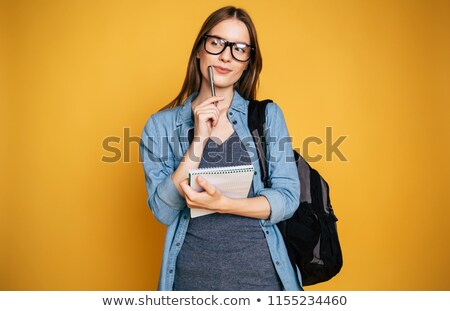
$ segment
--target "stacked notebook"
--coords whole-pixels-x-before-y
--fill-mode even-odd
[[[254,174],[254,169],[252,165],[240,165],[238,166],[219,167],[209,168],[204,168],[194,169],[189,171],[189,184],[195,191],[203,191],[203,188],[197,184],[196,177],[201,176],[211,184],[215,186],[221,193],[230,198],[247,198]],[[213,213],[213,211],[204,209],[192,208],[191,211],[191,217],[193,218]]]

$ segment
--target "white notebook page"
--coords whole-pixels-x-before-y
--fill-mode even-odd
[[[191,170],[189,172],[189,183],[192,188],[197,191],[203,191],[203,189],[196,181],[196,177],[201,176],[205,178],[209,183],[213,185],[224,195],[231,198],[247,198],[254,174],[254,169],[252,165],[240,165],[238,166],[208,168],[203,168]],[[191,211],[191,217],[193,218],[213,213],[213,211],[204,209],[192,208]]]

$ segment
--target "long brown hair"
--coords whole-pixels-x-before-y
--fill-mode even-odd
[[[199,91],[201,83],[201,75],[199,61],[196,56],[198,51],[202,45],[205,35],[214,27],[219,23],[225,20],[232,19],[236,19],[244,23],[247,27],[250,37],[250,43],[256,50],[250,59],[248,66],[237,83],[235,84],[235,88],[245,99],[255,99],[257,89],[259,82],[259,75],[262,69],[262,58],[259,47],[256,30],[250,17],[245,10],[231,6],[226,6],[214,12],[207,18],[202,26],[193,46],[189,60],[186,76],[181,90],[177,97],[167,105],[160,110],[172,108],[182,105],[187,96],[194,92]]]

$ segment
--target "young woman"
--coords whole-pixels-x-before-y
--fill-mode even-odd
[[[262,59],[255,28],[249,16],[244,10],[233,7],[224,7],[211,14],[204,23],[193,46],[183,87],[174,101],[150,117],[142,133],[141,151],[145,172],[149,206],[157,219],[167,227],[159,286],[159,290],[301,290],[300,276],[290,263],[285,245],[276,223],[290,217],[299,205],[299,181],[295,163],[288,160],[293,158],[292,148],[284,117],[279,107],[273,102],[266,107],[267,153],[269,160],[269,177],[272,183],[272,188],[265,188],[260,178],[260,169],[253,141],[247,125],[247,109],[249,100],[254,99],[262,65]],[[204,179],[198,178],[198,182],[205,191],[198,192],[189,187],[187,179],[189,169],[205,167],[242,165],[253,164],[255,172],[248,198],[234,199],[227,197]],[[216,212],[205,216],[190,218],[190,207],[207,209]],[[213,70],[217,96],[212,97],[208,76],[208,66],[212,66]]]

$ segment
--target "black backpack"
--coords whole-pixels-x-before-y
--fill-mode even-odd
[[[300,204],[294,215],[290,218],[277,224],[283,236],[288,252],[291,263],[299,268],[302,276],[302,282],[304,286],[311,285],[329,280],[339,272],[343,264],[342,253],[338,237],[336,223],[337,219],[331,206],[329,194],[329,186],[316,170],[312,168],[297,152],[293,150],[300,180],[301,192]],[[272,187],[268,178],[267,166],[265,153],[266,149],[265,134],[265,114],[266,106],[271,100],[258,101],[253,99],[249,104],[248,113],[248,126],[255,142],[261,168],[262,180],[266,188]]]

